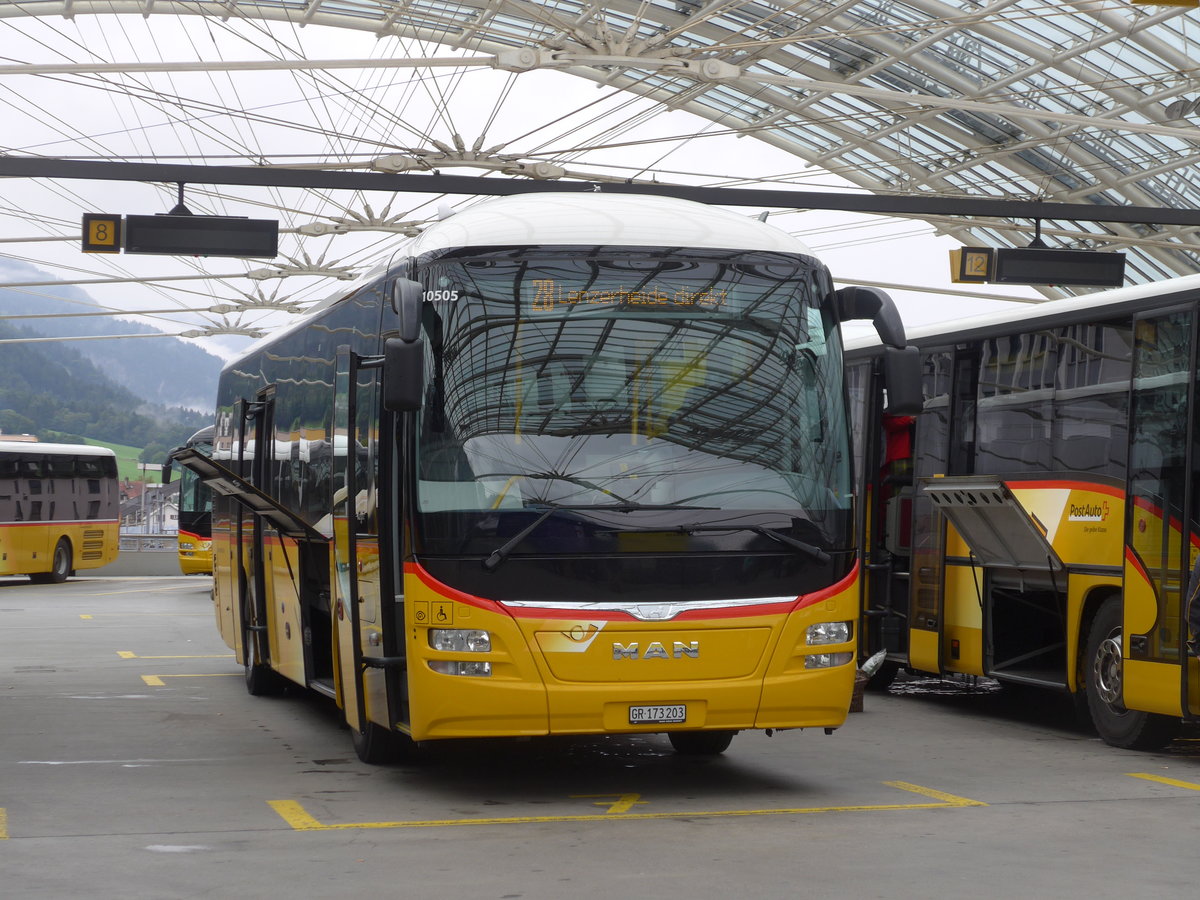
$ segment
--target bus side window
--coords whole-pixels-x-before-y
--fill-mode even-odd
[[[32,478],[28,480],[28,489],[30,494],[42,494],[42,482],[40,478]]]
[[[92,494],[99,494],[101,491],[101,483],[99,479],[88,479],[88,492]]]

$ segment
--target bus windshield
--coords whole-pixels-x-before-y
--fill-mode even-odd
[[[180,514],[211,513],[212,509],[212,493],[196,473],[185,467],[181,472],[180,483]],[[192,441],[187,445],[208,457],[212,455],[212,444],[208,441]]]
[[[840,343],[832,312],[818,302],[810,260],[780,253],[674,251],[656,254],[641,247],[583,251],[500,250],[442,258],[425,270],[423,325],[427,346],[427,398],[419,430],[417,506],[426,553],[463,553],[465,535],[512,535],[501,523],[506,513],[562,509],[564,519],[585,519],[605,535],[669,530],[706,536],[679,549],[710,550],[723,524],[732,532],[769,528],[828,549],[849,546],[850,472]],[[603,545],[536,538],[530,540],[546,552],[578,552]]]

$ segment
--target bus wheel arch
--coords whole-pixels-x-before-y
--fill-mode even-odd
[[[1106,743],[1123,749],[1146,750],[1159,749],[1173,738],[1178,731],[1179,720],[1173,717],[1128,709],[1123,704],[1122,608],[1120,595],[1110,595],[1101,602],[1088,623],[1085,650],[1080,667],[1084,682],[1087,710],[1097,733]]]
[[[69,538],[65,536],[60,536],[55,545],[51,563],[51,570],[47,572],[30,574],[30,580],[36,583],[51,583],[56,584],[65,582],[72,573],[73,569],[73,555],[72,546]]]
[[[1074,627],[1077,640],[1073,659],[1068,662],[1074,666],[1074,688],[1071,694],[1076,720],[1080,726],[1096,731],[1089,705],[1087,687],[1089,676],[1090,661],[1088,655],[1088,640],[1094,622],[1101,608],[1111,600],[1119,606],[1122,597],[1118,587],[1109,585],[1098,587],[1088,592],[1081,605],[1077,623]],[[1068,622],[1068,628],[1073,627]]]

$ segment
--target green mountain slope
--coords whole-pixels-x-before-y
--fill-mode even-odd
[[[72,314],[95,312],[98,308],[86,292],[75,286],[65,284],[22,290],[0,287],[0,322],[11,316],[26,317],[8,320],[9,324],[46,336],[151,335],[144,339],[93,339],[64,343],[83,357],[90,360],[114,382],[124,386],[142,399],[167,406],[178,406],[211,411],[215,400],[217,379],[222,365],[221,359],[190,343],[164,335],[140,323],[104,316],[81,316]],[[19,282],[46,280],[48,274],[28,264],[11,260],[0,260],[0,281]],[[179,328],[177,323],[163,322],[165,328]],[[4,348],[0,345],[0,365],[4,360]]]
[[[167,450],[178,445],[197,430],[212,421],[211,414],[151,404],[111,380],[90,361],[64,344],[54,343],[0,343],[0,431],[11,433],[34,433],[44,440],[79,440],[85,437],[143,448],[147,462],[161,462]],[[0,321],[0,340],[30,336],[29,332]]]

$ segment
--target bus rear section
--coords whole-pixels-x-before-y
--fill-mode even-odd
[[[116,559],[119,547],[118,522],[119,499],[115,453],[104,447],[20,441],[0,443],[0,575],[28,574],[34,582],[60,583],[76,571],[101,567]]]
[[[920,673],[990,677],[1003,686],[1034,687],[1071,694],[1077,710],[1109,745],[1131,749],[1158,749],[1185,723],[1200,721],[1200,664],[1186,650],[1188,597],[1200,588],[1191,574],[1200,548],[1200,503],[1195,376],[1200,278],[1187,278],[1047,304],[1030,313],[998,314],[916,333],[925,372],[924,410],[909,424],[901,460],[889,453],[890,433],[872,426],[878,353],[867,348],[851,350],[853,392],[859,399],[868,502],[863,523],[869,585],[864,594],[862,654],[887,650],[886,678],[902,667]]]

